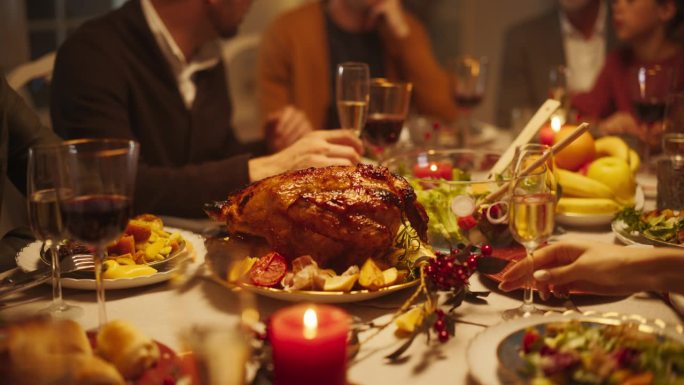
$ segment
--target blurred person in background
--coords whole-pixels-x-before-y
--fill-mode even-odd
[[[335,103],[334,85],[337,64],[350,61],[368,63],[371,77],[382,77],[413,82],[413,105],[419,113],[451,121],[458,115],[448,74],[435,60],[429,39],[423,26],[411,15],[403,9],[400,0],[328,0],[314,2],[302,6],[279,17],[264,35],[260,52],[258,84],[262,117],[267,120],[272,113],[288,105],[293,105],[302,110],[315,129],[328,129],[340,126]],[[280,141],[286,145],[297,139],[296,133]]]
[[[544,14],[514,26],[505,34],[497,110],[497,124],[501,127],[511,127],[511,116],[514,109],[526,108],[536,110],[550,95],[550,70],[563,65],[568,71],[567,88],[570,93],[582,92],[590,90],[604,63],[606,55],[615,45],[615,36],[611,27],[609,11],[610,2],[605,0],[557,0],[557,5]]]
[[[57,133],[65,138],[96,137],[131,138],[141,143],[141,150],[135,198],[136,211],[187,217],[203,217],[202,203],[225,199],[226,194],[259,179],[293,169],[315,166],[357,163],[362,149],[360,141],[347,131],[312,133],[301,112],[284,104],[272,115],[274,132],[295,130],[301,140],[280,153],[254,158],[267,152],[264,143],[242,144],[235,136],[231,121],[232,111],[218,39],[234,37],[252,0],[131,0],[118,9],[85,23],[72,34],[58,51],[53,78],[51,109],[53,125]]]
[[[0,76],[0,164],[2,168],[2,175],[0,175],[0,202],[2,202],[2,183],[6,175],[21,193],[25,193],[27,184],[26,180],[27,174],[28,151],[31,146],[60,142],[60,138],[48,128],[42,125],[34,112],[14,90],[8,84],[4,76]],[[10,232],[0,242],[0,271],[15,267],[14,258],[19,249],[33,239],[30,230],[26,228]]]
[[[668,70],[671,76],[666,85],[669,89],[664,91],[665,94],[684,91],[684,9],[682,0],[614,0],[612,4],[613,10],[613,22],[616,34],[623,46],[610,54],[593,88],[588,92],[575,95],[572,100],[572,105],[583,118],[597,121],[599,132],[603,134],[628,134],[659,148],[663,125],[659,124],[650,125],[640,123],[635,115],[633,91],[629,88],[637,82],[636,68],[643,65],[655,65]]]

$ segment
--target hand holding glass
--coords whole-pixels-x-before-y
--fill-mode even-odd
[[[552,170],[546,163],[531,172],[526,176],[521,176],[521,172],[541,156],[535,151],[522,151],[517,160],[515,176],[511,191],[509,218],[509,228],[515,240],[524,246],[526,250],[526,258],[532,259],[534,250],[547,241],[553,232],[556,200],[556,185]],[[501,315],[505,319],[510,319],[529,316],[542,313],[539,309],[535,308],[533,300],[533,289],[529,286],[524,289],[523,304],[518,308],[507,310]],[[531,279],[532,271],[529,272]]]

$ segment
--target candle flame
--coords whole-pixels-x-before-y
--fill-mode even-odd
[[[562,124],[561,118],[558,116],[553,116],[551,119],[551,127],[554,132],[559,132],[561,128]]]
[[[432,172],[438,171],[437,170],[438,168],[436,164],[431,164],[429,167]]]
[[[316,312],[310,308],[305,311],[303,318],[304,330],[304,337],[307,339],[312,339],[316,337],[318,325],[318,321]]]

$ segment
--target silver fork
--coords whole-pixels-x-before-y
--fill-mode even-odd
[[[19,267],[7,274],[4,278],[0,279],[0,298],[10,294],[31,288],[48,281],[52,276],[50,266],[43,267],[31,272],[23,272]],[[60,263],[60,273],[65,274],[74,272],[94,269],[94,261],[92,255],[84,254],[66,256]]]

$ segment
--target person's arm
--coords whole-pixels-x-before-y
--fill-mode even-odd
[[[571,105],[577,112],[583,120],[592,119],[596,120],[606,118],[616,106],[612,96],[612,83],[613,72],[615,72],[618,65],[618,57],[615,55],[609,55],[594,84],[590,91],[579,93],[573,96],[571,101]]]
[[[552,293],[564,295],[573,290],[612,295],[628,294],[640,291],[674,292],[684,294],[684,250],[672,248],[629,248],[603,243],[575,241],[557,243],[537,250],[532,260],[527,258],[513,265],[504,275],[500,288],[506,292],[522,286],[530,279],[532,272],[538,288],[542,293]]]
[[[511,115],[513,109],[527,107],[532,108],[536,108],[532,93],[532,80],[530,74],[530,65],[526,47],[525,37],[523,31],[515,29],[507,32],[503,50],[503,59],[501,65],[496,112],[497,126],[504,128],[508,128],[512,126]]]
[[[273,116],[286,107],[293,104],[293,97],[291,93],[292,81],[290,50],[287,42],[286,29],[282,27],[281,21],[277,19],[263,35],[260,45],[257,71],[258,93],[262,125],[265,126]]]
[[[53,78],[51,114],[55,131],[66,139],[89,137],[110,137],[136,139],[129,122],[129,112],[127,96],[127,81],[125,77],[125,66],[119,64],[117,57],[111,57],[100,47],[81,41],[72,41],[64,44],[57,57]],[[217,161],[179,167],[158,167],[146,162],[143,146],[137,174],[135,201],[136,211],[179,216],[203,216],[202,207],[204,203],[223,198],[230,192],[243,187],[249,183],[248,162],[250,154],[231,157]]]
[[[428,35],[421,23],[404,10],[394,11],[399,12],[405,23],[405,28],[393,27],[389,20],[398,19],[397,15],[387,16],[385,21],[380,23],[380,30],[384,45],[388,55],[399,64],[399,69],[406,80],[413,83],[413,99],[419,112],[426,115],[438,117],[448,121],[454,120],[458,115],[458,110],[454,100],[452,85],[452,80],[448,74],[440,65],[434,56]]]
[[[26,179],[28,155],[28,151],[31,146],[58,142],[60,138],[40,122],[37,115],[9,85],[4,77],[0,77],[0,123],[7,126],[8,139],[7,158],[7,175],[12,182],[22,193],[26,193]]]

